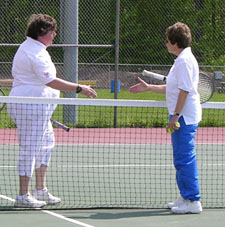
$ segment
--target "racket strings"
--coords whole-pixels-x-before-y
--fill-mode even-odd
[[[200,97],[200,102],[203,103],[204,103],[210,100],[211,97],[213,96],[215,88],[214,89],[214,84],[212,80],[208,75],[201,73],[200,72],[199,77],[198,90]]]

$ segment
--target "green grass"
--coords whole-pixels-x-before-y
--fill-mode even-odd
[[[168,117],[167,110],[166,108],[148,108],[126,107],[117,107],[117,126],[120,127],[132,127],[130,128],[137,127],[162,127],[166,126],[167,121]],[[78,121],[75,127],[80,127],[84,128],[87,127],[95,128],[99,128],[114,127],[114,107],[106,106],[99,107],[93,106],[78,106]],[[59,106],[57,112],[56,110],[52,118],[62,122],[63,110],[62,106]],[[74,125],[70,125],[66,124],[71,127],[74,127]]]
[[[155,108],[117,107],[117,127],[165,127],[168,122],[168,115],[167,108]],[[90,107],[78,106],[78,122],[74,125],[68,125],[71,127],[114,127],[114,107],[96,107],[94,106]],[[203,109],[203,120],[200,124],[201,127],[225,127],[225,110],[217,110]],[[132,94],[128,91],[122,90],[118,95],[118,99],[141,100],[154,100],[165,101],[165,95],[149,92],[145,92],[137,94]],[[0,128],[13,128],[16,126],[12,122],[7,114],[6,109],[1,112]],[[98,94],[98,99],[114,99],[114,94],[109,91],[110,90],[97,90]],[[59,105],[53,115],[53,119],[63,122],[63,107]],[[225,101],[225,94],[221,94],[215,93],[210,101],[221,102]],[[79,98],[85,98],[85,96],[79,94]],[[4,91],[8,94],[9,89]]]
[[[225,100],[225,93],[219,94],[221,93],[214,93],[213,97],[210,99],[210,102],[224,102]]]
[[[151,100],[166,101],[165,96],[164,94],[160,94],[151,92],[146,92],[135,94],[133,94],[126,90],[121,90],[120,94],[119,92],[117,98],[120,99],[138,100]],[[100,89],[102,90],[97,90],[98,96],[97,98],[100,99],[114,99],[114,93],[111,93],[109,89]],[[85,96],[81,95],[79,95],[79,98],[85,98]]]
[[[118,95],[118,99],[122,99],[139,100],[150,100],[165,101],[166,99],[164,94],[162,94],[151,92],[145,92],[141,93],[133,94],[126,90],[121,90],[120,94],[119,92]],[[102,90],[97,90],[98,96],[97,98],[100,99],[114,99],[114,93],[112,93],[107,89],[100,89]],[[210,102],[224,102],[225,100],[225,93],[220,94],[218,93],[214,93],[213,97],[210,100]],[[79,98],[85,98],[85,96],[81,95],[79,95]]]
[[[141,108],[117,108],[117,123],[118,127],[165,127],[168,122],[168,113],[166,108]],[[106,107],[102,109],[94,107],[90,107],[85,113],[87,118],[86,112],[90,113],[89,114],[89,119],[85,121],[84,111],[84,107],[79,107],[80,109],[79,121],[75,127],[113,127],[114,121],[114,108],[110,107]],[[217,110],[203,109],[203,119],[200,123],[201,127],[225,127],[225,110]],[[132,94],[128,91],[122,90],[118,95],[118,99],[147,100],[154,100],[165,101],[165,95],[149,92],[145,92],[137,94]],[[98,90],[98,99],[113,99],[114,95],[108,90]],[[215,93],[210,101],[215,102],[223,102],[225,99],[225,94],[221,94]],[[62,121],[62,113],[57,116],[59,121]],[[80,95],[79,98],[84,98],[84,96]],[[94,117],[90,114],[95,112]]]

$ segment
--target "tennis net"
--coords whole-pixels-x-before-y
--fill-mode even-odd
[[[104,208],[166,208],[167,203],[176,199],[179,195],[175,179],[175,170],[173,165],[170,135],[166,133],[165,127],[168,121],[168,114],[165,102],[155,101],[125,100],[69,99],[64,98],[58,99],[18,97],[6,97],[0,96],[0,103],[6,103],[16,115],[20,116],[21,124],[30,120],[34,122],[34,126],[30,133],[30,139],[43,144],[43,140],[37,141],[35,137],[37,133],[33,134],[33,130],[41,130],[35,122],[45,120],[47,115],[52,111],[52,107],[58,104],[51,119],[61,122],[71,128],[69,132],[54,126],[55,144],[47,174],[47,187],[52,194],[61,198],[61,203],[54,206],[45,206],[46,209]],[[196,137],[196,147],[203,207],[225,207],[225,157],[224,153],[225,139],[225,107],[223,103],[205,103],[203,107],[203,118]],[[18,132],[15,123],[11,120],[6,107],[0,113],[0,209],[12,209],[14,202],[19,190],[19,181],[17,167],[19,152]],[[35,174],[33,174],[30,189],[35,189]],[[31,147],[32,141],[27,141]],[[30,114],[31,118],[26,119]],[[23,130],[27,130],[24,125]]]

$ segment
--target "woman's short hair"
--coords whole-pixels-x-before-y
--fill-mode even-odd
[[[27,27],[26,36],[27,36],[33,39],[37,40],[38,36],[42,36],[46,34],[49,31],[55,31],[57,27],[57,23],[55,19],[52,17],[46,14],[32,14],[30,18]]]
[[[185,24],[180,22],[178,22],[173,25],[167,28],[166,33],[166,38],[173,44],[177,43],[178,47],[181,48],[185,48],[190,46],[192,39],[191,31],[189,27]]]

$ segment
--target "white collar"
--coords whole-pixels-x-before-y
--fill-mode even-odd
[[[32,37],[27,37],[27,40],[34,43],[39,46],[45,49],[46,49],[46,46],[42,43],[37,40],[30,38]]]

